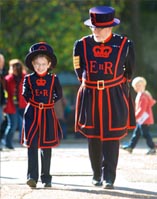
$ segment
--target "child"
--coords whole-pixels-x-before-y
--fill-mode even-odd
[[[135,111],[136,123],[136,127],[135,129],[128,145],[124,145],[122,148],[126,150],[131,153],[135,147],[139,139],[141,134],[142,134],[145,139],[147,144],[150,149],[148,150],[147,154],[155,154],[156,152],[155,148],[155,144],[154,144],[151,136],[149,130],[149,126],[154,123],[153,113],[152,111],[152,107],[156,102],[152,97],[150,93],[149,92],[145,90],[147,82],[146,82],[145,78],[141,77],[135,77],[132,82],[132,86],[137,93],[135,101]]]
[[[28,147],[28,164],[27,179],[27,183],[31,188],[36,187],[38,180],[39,176],[38,157],[38,148],[40,148],[41,162],[41,181],[45,187],[51,187],[51,180],[52,176],[50,174],[51,152],[51,148],[57,146],[62,136],[62,132],[54,110],[54,103],[62,98],[62,89],[58,77],[54,74],[49,73],[49,70],[55,67],[57,62],[57,59],[55,55],[51,46],[44,42],[40,42],[35,44],[30,47],[30,50],[25,59],[26,66],[35,72],[25,76],[23,87],[23,92],[22,94],[28,103],[24,114],[23,125],[23,129],[22,144]]]

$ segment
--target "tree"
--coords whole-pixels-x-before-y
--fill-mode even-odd
[[[9,0],[4,1],[0,2],[1,11],[0,9],[1,23],[0,42],[1,44],[0,49],[5,55],[7,61],[12,58],[18,57],[24,61],[24,56],[28,53],[28,49],[33,43],[41,41],[45,41],[49,43],[53,46],[57,56],[58,62],[57,71],[65,70],[68,71],[73,71],[72,60],[72,51],[73,45],[76,39],[80,38],[84,35],[89,34],[89,30],[84,26],[83,21],[88,18],[88,12],[89,8],[95,6],[98,2],[95,0],[90,0],[86,1],[82,0],[67,0],[63,1],[57,0]],[[99,0],[99,4],[102,5],[104,4],[104,0]],[[112,0],[115,7],[116,5],[116,1]],[[117,6],[119,11],[121,6]],[[111,1],[108,1],[108,4],[111,4]]]

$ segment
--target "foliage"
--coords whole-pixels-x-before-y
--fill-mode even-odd
[[[4,54],[7,61],[12,58],[19,57],[23,62],[25,56],[28,52],[29,47],[34,43],[41,41],[45,41],[51,44],[54,49],[58,59],[58,65],[57,70],[59,71],[64,70],[71,71],[73,70],[72,63],[72,51],[73,45],[76,39],[78,39],[87,34],[89,34],[89,30],[84,26],[83,21],[88,18],[88,12],[90,7],[97,5],[97,0],[66,0],[64,1],[56,0],[4,0],[0,2],[1,10],[1,29],[0,36],[1,50]],[[106,1],[106,5],[112,5],[118,9],[117,14],[119,13],[123,3],[119,3],[123,1],[111,0],[113,1]],[[98,5],[103,5],[105,1],[100,0]]]

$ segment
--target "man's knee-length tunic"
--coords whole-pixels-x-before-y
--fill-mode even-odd
[[[40,76],[35,73],[32,73],[32,74],[25,76],[23,88],[23,95],[28,103],[26,109],[25,108],[23,127],[23,136],[22,141],[24,145],[28,146],[28,147],[32,145],[36,146],[36,144],[38,148],[50,148],[55,146],[59,144],[59,140],[61,139],[62,135],[61,129],[58,120],[54,111],[54,103],[62,97],[62,89],[59,81],[57,76],[53,74],[47,74],[43,76]]]
[[[81,85],[78,91],[76,105],[75,131],[80,132],[89,138],[98,138],[102,140],[116,140],[121,138],[126,134],[128,129],[135,127],[135,122],[134,109],[130,95],[128,87],[128,81],[130,80],[134,66],[134,53],[133,46],[132,42],[125,37],[116,34],[112,34],[112,35],[105,43],[101,43],[95,42],[92,35],[87,36],[75,42],[73,53],[74,68]]]

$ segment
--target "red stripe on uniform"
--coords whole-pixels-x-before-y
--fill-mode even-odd
[[[125,36],[121,44],[120,49],[118,53],[117,59],[116,62],[114,74],[114,78],[116,78],[118,66],[121,55],[124,45],[127,39]]]

